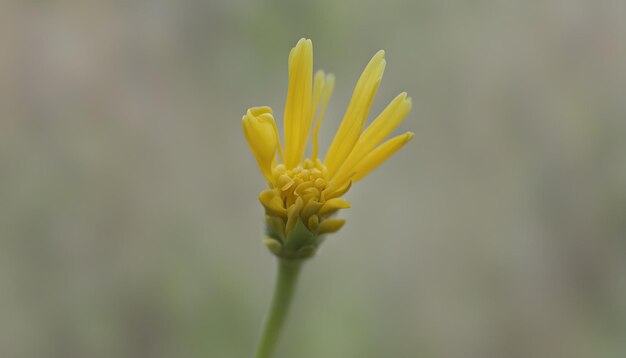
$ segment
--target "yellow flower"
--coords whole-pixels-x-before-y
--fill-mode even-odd
[[[332,217],[338,210],[351,207],[341,196],[347,192],[353,183],[362,179],[403,146],[413,137],[413,133],[408,132],[384,141],[393,130],[400,125],[411,109],[411,100],[405,92],[398,95],[364,131],[364,125],[385,68],[384,50],[377,52],[367,65],[358,81],[348,108],[324,159],[318,157],[318,134],[321,122],[334,86],[334,76],[319,70],[313,75],[313,52],[311,39],[300,39],[289,55],[289,80],[284,119],[284,147],[281,142],[270,106],[249,108],[242,121],[244,135],[258,163],[260,170],[267,180],[268,188],[261,193],[259,198],[265,209],[269,237],[264,241],[270,250],[281,257],[308,257],[314,254],[323,238],[323,234],[337,232],[346,221]],[[306,149],[310,135],[312,147],[310,157],[306,157]]]

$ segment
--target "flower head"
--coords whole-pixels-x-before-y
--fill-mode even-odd
[[[324,158],[319,158],[318,135],[321,122],[334,87],[334,76],[319,70],[313,75],[313,53],[311,40],[301,39],[289,54],[289,80],[284,119],[284,146],[282,146],[271,107],[256,107],[248,109],[242,120],[243,132],[269,187],[258,196],[265,209],[268,234],[265,243],[272,252],[281,257],[292,258],[310,257],[315,253],[325,234],[335,232],[341,228],[346,221],[332,217],[338,210],[351,207],[341,196],[347,192],[353,183],[362,179],[403,146],[414,136],[410,131],[385,141],[392,131],[401,124],[411,110],[411,100],[404,92],[395,97],[370,125],[364,130],[366,120],[385,67],[384,51],[377,52],[368,63],[356,85],[352,98],[337,132]],[[311,154],[306,158],[306,149],[311,136]]]

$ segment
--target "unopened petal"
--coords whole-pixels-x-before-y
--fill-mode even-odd
[[[308,218],[312,215],[317,214],[323,206],[324,204],[321,203],[313,200],[309,200],[304,206],[301,215],[303,219],[308,221]]]
[[[319,233],[322,234],[329,233],[333,233],[339,230],[345,224],[345,220],[341,219],[325,219],[320,223],[319,228]]]
[[[256,107],[249,109],[242,119],[242,127],[247,142],[252,152],[256,159],[261,171],[268,181],[272,182],[272,167],[274,163],[279,143],[276,126],[270,107]]]
[[[296,224],[299,217],[304,204],[302,198],[298,197],[293,205],[290,206],[287,210],[287,219],[286,228],[285,232],[288,234],[293,229]]]
[[[349,208],[351,207],[349,203],[349,202],[342,198],[332,198],[334,199],[327,200],[324,204],[319,211],[320,215],[326,215],[340,209],[344,209]]]
[[[263,191],[259,196],[259,200],[265,208],[268,213],[278,216],[285,217],[287,214],[287,210],[283,207],[283,203],[279,194],[274,190],[269,189]]]
[[[316,233],[319,227],[319,216],[315,215],[313,215],[309,217],[308,222],[308,227],[310,231]]]

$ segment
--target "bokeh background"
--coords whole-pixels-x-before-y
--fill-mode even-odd
[[[270,297],[276,264],[262,244],[262,210],[256,198],[264,183],[241,132],[240,117],[249,106],[268,105],[282,118],[287,81],[287,53],[301,36],[314,39],[315,66],[336,74],[337,84],[322,130],[322,145],[327,146],[344,112],[361,69],[379,48],[387,50],[387,69],[372,111],[377,112],[401,90],[413,96],[414,110],[400,130],[416,132],[414,141],[346,195],[354,207],[341,213],[349,222],[340,233],[329,238],[316,258],[307,264],[277,357],[442,357],[447,358],[626,357],[626,1],[515,1],[317,1],[134,1],[88,2],[68,1],[10,1],[0,4],[0,357],[39,357],[250,357]]]

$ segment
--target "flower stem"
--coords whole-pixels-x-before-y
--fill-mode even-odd
[[[258,342],[256,351],[255,358],[269,358],[274,350],[288,312],[296,286],[302,262],[300,259],[290,259],[278,258],[278,272],[270,308],[264,324],[261,337]]]

